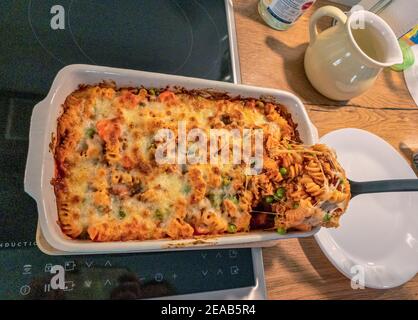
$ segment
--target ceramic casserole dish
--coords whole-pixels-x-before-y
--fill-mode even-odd
[[[277,102],[285,106],[290,113],[298,129],[301,140],[306,144],[315,144],[318,140],[318,134],[309,117],[300,99],[291,93],[279,90],[179,76],[88,65],[70,65],[59,71],[46,98],[40,102],[34,107],[30,126],[29,149],[26,167],[24,185],[25,191],[35,199],[37,203],[40,230],[50,246],[60,251],[81,254],[125,252],[139,252],[195,249],[240,246],[256,246],[263,242],[284,239],[310,236],[318,231],[318,227],[308,232],[291,232],[282,236],[274,231],[251,231],[247,233],[240,233],[199,238],[176,240],[165,239],[159,240],[104,242],[96,242],[88,240],[74,240],[65,235],[59,226],[55,194],[51,181],[54,177],[55,169],[54,156],[50,149],[51,138],[55,133],[57,126],[57,120],[62,111],[62,106],[67,96],[77,89],[80,84],[96,84],[105,81],[114,81],[118,87],[136,87],[141,86],[159,88],[169,86],[183,87],[187,90],[213,90],[219,92],[224,92],[232,96],[260,98]]]

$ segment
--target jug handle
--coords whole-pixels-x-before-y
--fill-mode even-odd
[[[316,11],[314,13],[311,17],[309,22],[310,44],[314,43],[316,39],[318,34],[317,25],[317,21],[321,18],[325,16],[329,16],[334,18],[341,24],[345,24],[347,19],[347,17],[344,13],[343,11],[336,7],[332,6],[326,6],[322,7]]]

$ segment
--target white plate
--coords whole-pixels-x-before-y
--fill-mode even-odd
[[[359,195],[352,199],[348,209],[340,221],[341,226],[336,229],[328,229],[322,228],[315,236],[318,243],[324,253],[337,269],[350,279],[355,275],[359,276],[364,273],[364,283],[366,287],[382,289],[399,286],[408,281],[418,272],[418,193],[405,192],[403,193],[388,193]],[[405,160],[395,149],[382,139],[366,131],[355,129],[342,129],[330,133],[321,138],[321,142],[330,146],[336,150],[339,160],[351,180],[358,181],[411,178],[417,178],[413,171]]]
[[[404,71],[404,76],[407,87],[411,95],[414,100],[416,105],[418,106],[418,45],[415,45],[411,47],[411,48],[415,56],[415,61],[414,65]]]

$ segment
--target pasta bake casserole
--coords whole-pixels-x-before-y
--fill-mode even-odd
[[[339,217],[346,210],[350,196],[350,187],[344,171],[338,163],[334,152],[324,145],[305,146],[300,140],[296,125],[283,105],[256,99],[233,97],[207,91],[187,91],[182,89],[118,88],[111,82],[81,87],[67,97],[57,124],[57,133],[52,145],[57,169],[52,183],[56,194],[59,223],[63,232],[73,239],[90,239],[94,241],[119,241],[169,238],[176,239],[205,235],[246,232],[252,229],[276,229],[280,234],[292,230],[307,230],[320,225],[330,227],[338,226]],[[176,150],[180,148],[179,122],[183,122],[187,131],[198,128],[209,136],[211,129],[237,130],[244,135],[246,129],[263,131],[261,144],[252,146],[251,152],[262,146],[262,166],[259,174],[249,175],[246,169],[248,163],[215,163],[208,161],[201,163],[158,163],[156,157],[159,147],[168,142],[157,135],[160,129],[172,131]],[[187,141],[186,150],[192,152],[196,141]],[[233,152],[234,144],[226,146]],[[222,150],[222,142],[219,136],[219,143]],[[264,210],[275,214],[264,214]]]

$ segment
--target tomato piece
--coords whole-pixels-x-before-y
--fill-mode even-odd
[[[96,127],[99,137],[108,143],[114,143],[117,141],[121,134],[121,129],[117,119],[102,119],[104,120],[100,120],[96,123]]]
[[[123,91],[122,94],[119,99],[120,99],[120,101],[123,106],[128,108],[131,109],[135,108],[140,102],[146,99],[141,93],[138,95],[131,93],[133,92],[127,91]]]
[[[125,155],[125,157],[124,155],[121,161],[122,165],[125,169],[132,169],[134,166],[134,162],[132,161],[130,157]]]
[[[158,97],[159,101],[164,102],[175,102],[177,100],[177,96],[172,92],[167,90],[161,93],[160,93]]]

